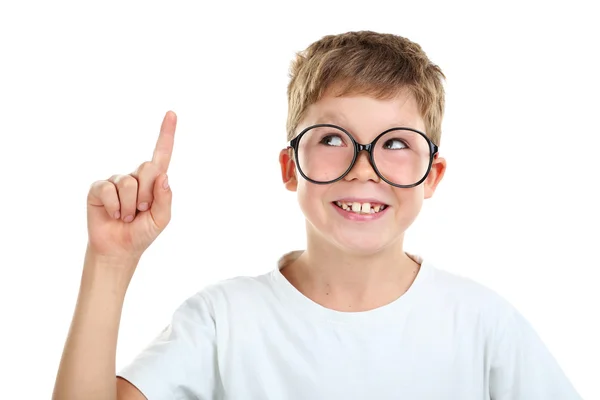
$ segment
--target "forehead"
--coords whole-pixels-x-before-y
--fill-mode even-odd
[[[298,132],[307,126],[320,123],[330,123],[338,125],[348,130],[359,140],[368,141],[385,130],[394,127],[408,127],[425,132],[425,125],[414,96],[407,91],[403,92],[390,99],[378,99],[365,95],[350,95],[339,97],[327,93],[318,101],[307,108],[305,116],[301,122]]]

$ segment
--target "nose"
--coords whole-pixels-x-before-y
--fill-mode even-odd
[[[371,181],[378,183],[380,180],[373,167],[371,164],[368,152],[363,150],[358,153],[357,158],[350,172],[346,175],[345,180],[350,181],[355,179],[361,181],[365,182],[370,180]]]

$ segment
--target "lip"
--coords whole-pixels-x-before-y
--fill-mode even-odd
[[[336,205],[335,202],[332,202],[331,205],[341,216],[348,220],[358,222],[368,222],[376,220],[382,218],[388,211],[392,207],[388,206],[383,210],[379,212],[371,214],[359,214],[349,211],[344,210]],[[377,202],[376,200],[372,200],[373,202]],[[367,203],[367,200],[363,201]],[[338,201],[343,201],[342,199]]]
[[[348,197],[347,197],[335,200],[334,203],[337,201],[338,202],[345,202],[349,203],[352,202],[378,204],[387,205],[389,204],[378,199],[372,198],[368,198]]]

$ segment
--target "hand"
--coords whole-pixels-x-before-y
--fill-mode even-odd
[[[92,254],[109,259],[126,260],[139,260],[142,254],[166,227],[171,217],[172,192],[168,185],[167,172],[173,149],[177,115],[170,110],[164,117],[152,159],[141,164],[133,173],[126,175],[113,175],[110,179],[94,182],[89,191],[87,201],[88,249]]]

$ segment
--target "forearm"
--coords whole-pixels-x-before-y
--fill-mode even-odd
[[[69,333],[65,345],[57,376],[53,397],[54,400],[65,399],[116,399],[116,352],[118,332],[125,294],[135,267],[135,261],[128,261],[131,265],[125,265],[120,261],[101,260],[87,253],[84,265],[80,289]]]

